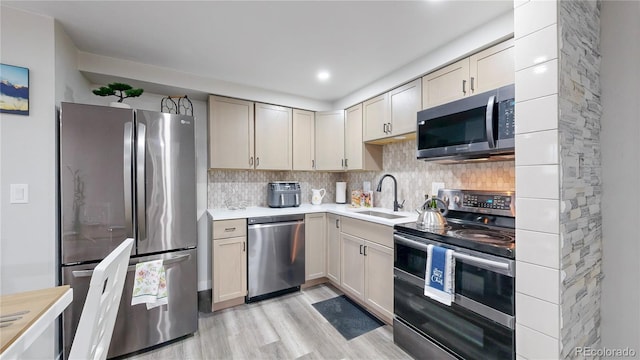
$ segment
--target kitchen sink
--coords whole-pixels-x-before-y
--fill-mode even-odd
[[[372,216],[384,218],[389,219],[396,219],[405,217],[406,216],[402,216],[388,213],[375,211],[368,210],[366,211],[356,211],[355,213]]]

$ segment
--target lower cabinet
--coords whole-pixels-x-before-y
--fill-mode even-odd
[[[340,236],[341,246],[341,287],[348,294],[363,302],[369,308],[389,322],[393,319],[393,250],[392,246],[393,240],[393,231],[391,227],[344,217]]]
[[[239,219],[233,220],[214,221],[213,227],[212,256],[212,274],[213,310],[217,310],[216,303],[242,298],[246,295],[247,291],[246,236],[246,219]]]
[[[305,215],[305,281],[321,278],[326,276],[326,263],[327,243],[326,230],[326,217],[325,213],[317,213],[315,214],[309,214]]]
[[[326,264],[327,278],[332,281],[337,285],[340,285],[341,281],[341,261],[340,220],[340,216],[332,214],[327,214],[327,249],[326,256],[327,254]]]

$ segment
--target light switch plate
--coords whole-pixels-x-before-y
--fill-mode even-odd
[[[28,184],[10,184],[10,203],[14,204],[27,203],[29,202],[28,188]]]
[[[437,196],[439,188],[440,189],[446,188],[445,187],[445,183],[443,182],[432,182],[431,193],[431,195],[436,196]]]

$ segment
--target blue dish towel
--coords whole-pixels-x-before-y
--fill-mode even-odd
[[[448,249],[432,245],[428,245],[427,250],[427,259],[425,281],[424,295],[445,305],[450,306],[454,298],[455,292],[454,280],[455,262],[453,255],[455,251]]]

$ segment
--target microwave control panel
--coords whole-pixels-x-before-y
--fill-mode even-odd
[[[503,101],[499,102],[498,107],[499,112],[498,133],[498,139],[503,139],[514,138],[515,132],[515,99],[508,99]]]

